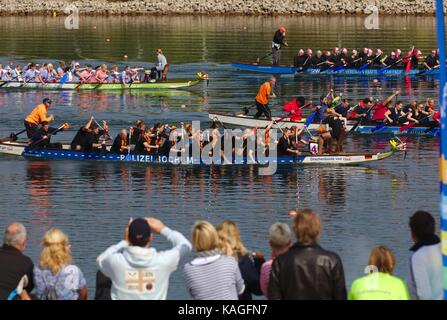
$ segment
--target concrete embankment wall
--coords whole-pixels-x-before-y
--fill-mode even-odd
[[[67,0],[0,0],[0,15],[46,15],[54,13],[61,15],[71,5],[75,5],[81,15],[118,15],[141,14],[229,14],[252,15],[280,15],[297,14],[302,15],[341,14],[368,14],[376,10],[380,14],[400,14],[404,15],[431,14],[435,12],[433,0],[388,0],[384,1],[366,0],[130,0],[126,1],[108,0],[79,0],[75,1]]]

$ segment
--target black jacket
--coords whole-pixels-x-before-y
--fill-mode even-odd
[[[25,288],[29,294],[34,287],[33,280],[33,263],[31,259],[23,254],[15,248],[4,244],[0,251],[0,300],[6,300],[11,292],[16,288],[23,275],[27,274],[28,280],[28,286]]]
[[[261,266],[266,261],[262,258],[256,258],[255,257],[253,261],[248,255],[244,256],[240,256],[238,263],[241,274],[245,284],[245,289],[243,293],[239,296],[239,300],[252,300],[252,294],[259,295],[263,295],[260,286],[260,281],[259,279]]]
[[[317,244],[304,245],[296,242],[287,252],[277,257],[273,263],[269,283],[269,289],[268,298],[274,300],[345,300],[347,296],[344,273],[341,260],[337,254],[323,249]]]

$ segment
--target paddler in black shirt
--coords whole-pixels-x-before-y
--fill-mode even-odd
[[[325,113],[326,117],[323,123],[326,126],[325,131],[322,135],[319,140],[319,153],[322,154],[324,141],[328,142],[328,152],[331,153],[332,151],[332,140],[336,140],[336,146],[335,153],[339,153],[343,152],[343,144],[344,138],[346,133],[345,132],[346,118],[341,117],[332,109],[326,109]]]
[[[423,63],[424,68],[430,70],[434,69],[432,68],[437,68],[439,67],[439,63],[437,54],[436,50],[431,51],[431,55],[428,55]]]
[[[273,65],[276,66],[280,65],[281,54],[281,50],[283,46],[288,46],[288,44],[286,40],[285,41],[286,31],[287,33],[286,28],[282,26],[275,33],[272,42],[272,53]]]
[[[291,139],[292,134],[293,134],[290,128],[284,128],[282,137],[279,139],[277,147],[277,155],[280,156],[289,156],[298,155],[301,153],[293,146],[293,142]]]
[[[325,61],[320,50],[318,50],[315,55],[311,58],[311,63],[312,67],[319,67],[321,68],[322,63]]]
[[[107,123],[103,120],[103,126],[104,130],[100,130],[97,124],[93,122],[94,120],[93,115],[89,120],[84,126],[80,128],[72,141],[71,146],[72,150],[88,152],[99,152],[103,145],[105,145],[105,139],[100,144],[99,141],[101,136],[104,135],[107,130]]]
[[[297,54],[294,58],[294,67],[298,69],[296,70],[302,70],[309,59],[307,55],[306,56],[303,49],[300,49],[297,53]]]

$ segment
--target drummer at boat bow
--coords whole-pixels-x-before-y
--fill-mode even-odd
[[[257,107],[257,112],[255,116],[254,116],[257,120],[263,113],[267,119],[272,120],[271,111],[268,105],[269,101],[269,98],[275,98],[276,96],[273,90],[276,83],[276,76],[271,76],[269,80],[262,84],[259,89],[258,93],[255,99],[256,109]]]
[[[48,110],[52,104],[52,100],[48,98],[44,98],[42,104],[37,105],[32,111],[27,115],[24,121],[24,125],[27,133],[28,138],[32,138],[38,131],[38,127],[43,121],[50,122],[54,120],[54,116],[52,115],[47,116]]]
[[[98,124],[94,120],[93,115],[88,122],[82,127],[78,131],[71,143],[71,148],[72,150],[88,152],[100,152],[104,145],[105,148],[106,135],[108,128],[107,123],[103,120],[103,127],[100,131]]]
[[[280,66],[281,52],[282,47],[287,46],[289,45],[285,39],[286,33],[287,32],[286,28],[282,26],[275,33],[272,42],[272,60],[274,66]]]

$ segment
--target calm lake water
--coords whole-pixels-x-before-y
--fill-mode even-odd
[[[128,165],[109,163],[28,161],[14,157],[0,156],[0,229],[13,221],[21,221],[27,226],[29,234],[27,253],[37,263],[40,251],[40,239],[49,227],[61,227],[70,237],[75,261],[85,273],[92,298],[96,271],[95,257],[107,247],[119,241],[128,217],[153,216],[161,219],[170,227],[190,236],[190,228],[195,220],[205,219],[217,224],[221,219],[232,219],[240,225],[244,242],[250,250],[261,250],[269,257],[268,227],[276,221],[289,222],[287,211],[293,208],[311,207],[319,212],[323,221],[322,245],[340,254],[344,263],[348,285],[363,272],[370,249],[379,244],[388,245],[397,255],[397,275],[408,278],[407,262],[411,240],[408,228],[408,218],[416,209],[425,209],[438,215],[438,138],[408,136],[407,140],[409,151],[405,162],[402,155],[363,166],[322,166],[282,167],[274,176],[259,176],[255,167],[222,167],[204,168]],[[199,71],[210,73],[210,86],[201,85],[188,90],[160,91],[148,93],[7,91],[0,91],[0,137],[21,130],[24,116],[47,95],[56,102],[53,111],[57,124],[69,121],[73,130],[57,135],[58,140],[69,140],[90,115],[110,121],[112,134],[129,125],[138,118],[154,123],[160,121],[168,123],[197,120],[207,122],[207,111],[233,112],[251,104],[260,84],[266,79],[265,75],[235,72],[229,65],[232,61],[253,60],[267,54],[274,30],[281,24],[288,26],[290,47],[284,52],[283,62],[291,61],[296,48],[326,49],[335,46],[380,48],[385,51],[399,47],[404,51],[414,45],[426,52],[435,47],[434,17],[390,17],[380,20],[380,30],[365,30],[362,18],[318,17],[263,18],[253,17],[173,17],[81,18],[79,30],[65,30],[63,18],[44,18],[40,17],[8,18],[0,17],[2,41],[0,48],[0,62],[38,62],[76,59],[96,65],[102,62],[123,66],[137,64],[149,67],[154,61],[153,49],[163,48],[171,65],[170,77],[189,78]],[[402,100],[437,98],[438,82],[434,79],[383,79],[378,83],[372,83],[371,79],[313,78],[281,77],[275,89],[279,97],[270,103],[277,114],[282,103],[299,95],[314,99],[332,88],[354,102],[367,96],[383,98],[399,88]],[[387,148],[389,136],[362,137],[352,136],[347,139],[345,150],[379,150]],[[173,299],[188,298],[180,271],[173,274],[168,297]],[[164,239],[156,237],[154,245],[162,249],[168,247]]]

